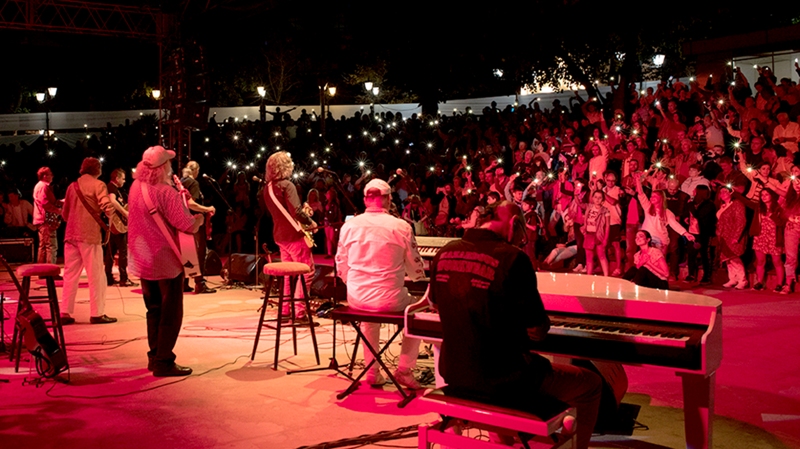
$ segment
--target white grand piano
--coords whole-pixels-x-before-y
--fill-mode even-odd
[[[532,351],[555,356],[649,367],[673,372],[682,378],[686,447],[693,449],[710,448],[714,407],[715,372],[722,360],[722,317],[721,302],[710,297],[688,293],[644,288],[622,279],[562,273],[537,273],[538,288],[551,322],[551,328],[544,342],[532,343]],[[429,341],[441,341],[441,328],[438,315],[429,309],[426,298],[406,308],[405,334]]]

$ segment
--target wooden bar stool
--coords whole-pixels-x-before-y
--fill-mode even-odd
[[[49,317],[42,317],[46,327],[51,330],[54,338],[66,358],[66,348],[61,319],[60,308],[55,283],[55,277],[60,275],[60,266],[52,264],[28,264],[17,267],[16,276],[22,279],[20,291],[20,298],[17,309],[17,317],[24,310],[25,305],[47,304],[49,308]],[[16,358],[14,371],[18,373],[23,343],[23,334],[20,323],[16,320],[12,341],[12,357]],[[31,296],[31,279],[34,275],[46,279],[47,294]]]
[[[262,328],[269,325],[265,323],[265,313],[268,306],[273,283],[277,282],[279,293],[277,299],[278,314],[276,332],[273,369],[276,371],[279,359],[280,337],[282,327],[291,327],[294,355],[297,355],[297,328],[308,326],[310,330],[317,363],[319,365],[320,361],[316,337],[307,288],[305,281],[305,275],[313,273],[312,269],[306,264],[295,262],[277,262],[264,265],[262,272],[270,277],[266,289],[253,349],[250,360],[254,360]],[[302,322],[297,322],[294,307],[294,302],[301,302],[305,303],[306,320]],[[288,303],[291,323],[284,325],[283,306]],[[295,298],[296,286],[299,281],[302,287],[303,294],[301,298]],[[285,279],[288,275],[291,290],[287,296],[285,292]]]

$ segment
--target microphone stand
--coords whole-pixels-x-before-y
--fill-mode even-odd
[[[227,208],[226,215],[233,209],[232,207],[225,197],[221,190],[221,188],[218,183],[213,177],[204,174],[203,178],[206,179],[219,198],[223,201]],[[229,251],[229,266],[231,265],[230,260],[231,255],[230,251],[232,248],[232,235],[228,232],[227,225],[226,227],[226,233],[229,239],[228,243]],[[230,272],[228,272],[228,277],[230,282]]]
[[[350,199],[348,195],[344,191],[341,185],[341,181],[336,173],[332,171],[328,170],[323,170],[320,174],[326,174],[332,177],[334,180],[333,186],[346,202],[353,212],[354,214],[358,214],[357,209]]]
[[[287,375],[298,373],[303,373],[327,370],[332,370],[353,381],[352,375],[342,370],[336,357],[336,320],[333,320],[333,338],[332,355],[328,366],[313,368],[287,371]],[[320,174],[327,174],[334,178],[333,185],[350,206],[355,214],[357,210],[352,202],[342,189],[341,182],[338,176],[334,171],[322,170]],[[334,256],[333,261],[333,288],[334,294],[331,299],[333,303],[333,307],[336,308],[336,302],[335,293],[337,289],[338,283],[336,260]],[[342,331],[344,337],[344,328]]]

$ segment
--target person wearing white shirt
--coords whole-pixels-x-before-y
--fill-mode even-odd
[[[798,149],[798,140],[800,140],[800,123],[790,121],[788,114],[784,112],[780,112],[777,116],[779,124],[774,129],[772,138],[775,145],[780,144],[790,153],[794,154]]]
[[[407,222],[388,214],[391,198],[391,187],[384,180],[372,179],[365,187],[364,193],[365,213],[348,220],[341,228],[337,253],[335,258],[338,274],[347,287],[347,299],[350,307],[371,312],[399,312],[416,300],[404,286],[405,275],[414,281],[424,278],[423,264],[411,226]],[[416,364],[420,340],[404,337],[397,370],[393,375],[399,383],[407,388],[418,389],[420,385],[413,376],[412,371]],[[360,325],[365,337],[373,348],[379,348],[380,323],[364,323]],[[378,365],[373,363],[366,377],[367,383],[376,387],[386,382],[378,371]],[[364,350],[365,365],[372,362],[372,354]]]
[[[8,194],[8,203],[4,204],[5,210],[4,220],[6,225],[12,230],[14,236],[32,235],[31,231],[36,229],[30,221],[33,217],[33,213],[34,209],[32,204],[28,201],[20,198],[19,191],[12,189]]]
[[[710,188],[710,182],[706,178],[701,175],[701,166],[698,164],[692,164],[689,168],[689,177],[686,178],[681,185],[680,190],[684,192],[692,198],[694,197],[695,188],[699,185],[704,185]]]
[[[601,179],[606,170],[608,161],[608,156],[609,152],[607,146],[602,142],[598,141],[592,149],[593,156],[589,162],[589,170],[590,181],[597,179]]]

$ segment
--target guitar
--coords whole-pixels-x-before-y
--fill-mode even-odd
[[[194,235],[178,231],[179,241],[179,246],[186,277],[195,277],[201,275],[199,263],[199,259],[196,245]],[[183,198],[186,209],[189,210],[188,200],[190,196],[189,192],[183,185],[177,175],[173,175],[173,180],[175,185]]]
[[[61,214],[56,212],[51,212],[45,211],[45,220],[44,224],[53,230],[57,229],[61,224],[63,220]]]
[[[49,332],[43,319],[33,308],[27,298],[20,298],[22,308],[16,318],[23,336],[26,348],[36,359],[36,369],[38,374],[46,379],[54,377],[68,368],[67,357],[65,352]]]
[[[303,203],[303,212],[309,217],[310,223],[306,224],[299,223],[301,227],[304,234],[304,239],[308,247],[312,248],[316,246],[314,239],[313,234],[316,233],[319,227],[310,217],[312,217],[314,213],[313,209],[307,203]]]
[[[119,214],[119,212],[115,210],[114,214],[109,218],[109,228],[111,233],[118,234],[122,234],[127,233],[128,229],[127,223],[127,219]],[[127,204],[124,207],[126,211],[128,207]]]

